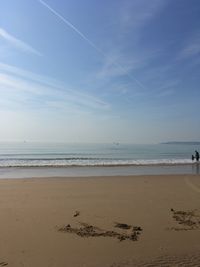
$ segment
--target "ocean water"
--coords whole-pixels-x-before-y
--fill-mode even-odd
[[[0,143],[0,168],[7,167],[70,167],[74,166],[81,167],[85,166],[89,167],[94,166],[100,167],[111,166],[148,166],[171,165],[181,165],[192,164],[191,156],[195,150],[200,150],[200,145],[180,144],[161,144],[145,145],[123,144],[114,143],[112,144],[78,144],[56,143],[44,143],[28,142],[8,143]]]
[[[35,177],[39,178],[46,177],[83,177],[137,175],[179,174],[200,174],[200,164],[191,161],[191,156],[195,150],[200,150],[200,146],[184,144],[166,144],[144,145],[122,144],[112,143],[114,144],[78,144],[56,143],[40,143],[22,142],[20,143],[0,143],[0,179],[5,178],[28,178]]]

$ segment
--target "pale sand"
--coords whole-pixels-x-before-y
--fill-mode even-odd
[[[200,207],[200,176],[184,175],[171,176],[148,176],[114,177],[71,178],[19,179],[0,180],[0,266],[27,267],[68,267],[85,267],[154,266],[200,266]],[[121,229],[114,227],[115,222],[141,227],[141,231],[137,241],[128,240],[120,241],[117,237],[103,236],[82,237],[74,233],[57,231],[68,224],[73,228],[81,227],[80,222],[99,227],[96,231],[105,232],[109,230],[122,234],[130,235],[131,230]],[[178,212],[183,211],[187,213]]]

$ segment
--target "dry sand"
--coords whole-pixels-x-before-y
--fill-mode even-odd
[[[27,267],[87,267],[156,266],[200,266],[200,175],[171,175],[167,176],[98,177],[79,178],[9,179],[0,181],[0,266]]]

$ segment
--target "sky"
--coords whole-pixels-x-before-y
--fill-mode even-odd
[[[67,0],[0,0],[0,141],[22,141],[75,142],[100,142],[145,143],[156,143],[168,141],[200,141],[200,135],[200,0],[194,0],[100,0]]]

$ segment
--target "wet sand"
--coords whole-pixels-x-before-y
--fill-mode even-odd
[[[6,167],[0,168],[0,179],[7,178],[33,178],[31,177],[40,178],[47,177],[51,178],[62,177],[83,177],[106,176],[113,176],[150,175],[177,175],[186,174],[191,175],[193,174],[200,175],[200,165],[195,162],[192,164],[164,164],[148,165],[116,166],[84,166],[52,167]]]
[[[200,175],[165,175],[149,176],[142,176],[59,178],[5,179],[0,180],[0,266],[57,267],[82,267],[86,266],[91,267],[151,266],[200,266],[200,250],[199,246],[200,234]]]

